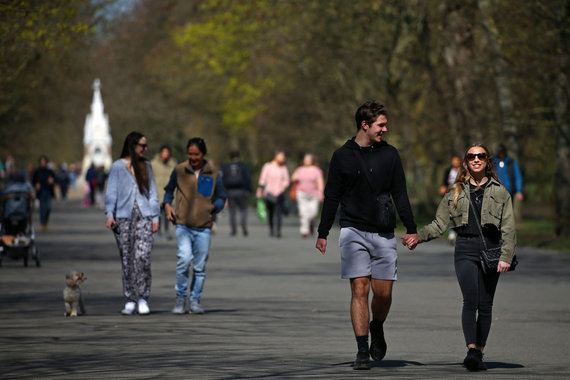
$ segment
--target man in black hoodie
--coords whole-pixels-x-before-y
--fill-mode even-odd
[[[370,369],[370,355],[375,360],[383,360],[387,347],[384,337],[383,324],[390,309],[393,283],[397,278],[396,258],[395,217],[394,204],[407,231],[403,241],[418,241],[416,226],[407,193],[404,171],[397,149],[383,141],[383,134],[387,132],[387,112],[383,105],[370,101],[359,107],[355,115],[357,134],[333,153],[330,164],[316,247],[324,255],[326,251],[327,237],[340,202],[340,242],[342,277],[350,279],[351,293],[351,317],[358,347],[354,369]],[[373,319],[370,323],[368,299],[370,287],[373,293],[371,305]],[[368,329],[370,325],[371,343],[368,348]]]

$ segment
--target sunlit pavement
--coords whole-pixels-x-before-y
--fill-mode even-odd
[[[373,363],[371,371],[355,371],[350,367],[357,351],[349,316],[349,286],[339,275],[338,229],[331,231],[328,254],[323,257],[314,247],[316,239],[302,239],[299,234],[297,218],[292,215],[286,218],[282,239],[269,238],[267,228],[250,212],[249,236],[230,237],[226,213],[219,217],[207,268],[208,273],[202,304],[206,311],[203,315],[173,315],[176,245],[174,240],[157,239],[152,254],[153,285],[149,303],[152,314],[145,316],[123,316],[119,313],[123,306],[118,252],[112,234],[104,228],[104,215],[102,209],[81,207],[77,200],[64,204],[55,202],[49,229],[36,235],[42,261],[41,268],[4,257],[0,271],[0,378],[108,378],[275,379],[418,378],[431,379],[472,377],[461,365],[465,352],[460,322],[462,300],[453,269],[453,248],[443,240],[420,245],[412,255],[399,243],[398,275],[391,312],[385,326],[388,352],[384,361]],[[519,269],[501,277],[495,300],[492,329],[484,355],[489,371],[482,375],[490,379],[535,379],[568,378],[570,345],[570,255],[519,247]],[[65,317],[62,296],[66,272],[70,269],[84,272],[88,279],[82,286],[87,313],[76,318]]]

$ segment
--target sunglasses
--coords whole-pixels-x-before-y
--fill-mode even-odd
[[[473,161],[476,157],[480,159],[481,160],[483,160],[487,159],[488,156],[487,153],[479,153],[475,154],[471,153],[468,153],[466,156],[466,157],[469,161]]]
[[[148,147],[148,145],[146,144],[142,144],[138,143],[136,144],[142,147],[142,148],[147,149]]]

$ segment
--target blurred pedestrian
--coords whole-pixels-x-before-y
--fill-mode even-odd
[[[451,159],[451,166],[445,170],[439,192],[441,196],[445,195],[445,194],[452,186],[455,182],[456,177],[459,172],[462,160],[460,156],[454,155]],[[453,229],[449,229],[448,240],[451,244],[455,244],[456,233]]]
[[[123,291],[126,302],[121,314],[130,315],[136,312],[142,315],[151,313],[148,304],[151,288],[151,251],[154,239],[152,234],[157,231],[160,208],[152,168],[149,161],[144,157],[144,153],[147,149],[147,138],[139,132],[131,132],[125,139],[121,154],[121,158],[112,164],[106,189],[105,200],[106,227],[114,232],[121,258]]]
[[[289,171],[285,165],[286,161],[285,151],[277,150],[274,155],[272,161],[268,162],[263,165],[259,179],[258,186],[256,193],[256,197],[264,200],[267,212],[267,220],[269,228],[269,235],[281,238],[281,232],[282,218],[285,211],[285,193],[290,183]]]
[[[370,369],[370,356],[377,361],[384,359],[387,348],[383,327],[391,306],[393,282],[397,280],[397,256],[394,229],[396,225],[395,208],[408,231],[403,237],[417,239],[416,227],[407,192],[403,166],[398,151],[384,140],[384,134],[388,132],[387,121],[387,111],[384,106],[373,101],[369,101],[360,106],[356,112],[355,117],[357,131],[355,136],[334,152],[331,159],[316,247],[324,255],[326,251],[328,233],[334,222],[337,210],[340,203],[340,249],[342,278],[350,279],[351,295],[350,312],[358,349],[353,369]],[[369,308],[370,288],[374,294]],[[370,348],[368,342],[369,327],[371,338]],[[370,307],[372,311],[372,321],[370,321]]]
[[[96,169],[97,177],[97,181],[96,188],[95,203],[100,205],[104,203],[104,199],[105,187],[108,175],[104,167],[105,166],[100,166]]]
[[[177,255],[176,278],[175,290],[176,294],[175,305],[171,312],[175,314],[182,314],[186,312],[186,304],[188,296],[189,274],[190,266],[193,262],[192,281],[190,285],[190,312],[200,314],[204,313],[201,301],[206,275],[206,263],[208,258],[211,239],[211,230],[215,214],[219,213],[225,206],[226,197],[219,173],[213,165],[205,159],[207,149],[205,141],[201,138],[196,137],[189,140],[186,147],[188,160],[178,164],[172,172],[169,182],[165,188],[164,205],[167,218],[176,224]],[[176,197],[174,208],[172,200]]]
[[[98,186],[98,175],[97,170],[94,164],[92,162],[87,171],[85,176],[86,184],[85,192],[87,193],[89,201],[88,202],[90,206],[95,206],[96,195],[96,191]]]
[[[523,191],[523,180],[520,168],[516,160],[509,156],[505,145],[501,143],[497,148],[497,154],[493,158],[493,165],[499,180],[505,187],[511,196],[513,204],[516,220],[520,220],[520,202],[522,202],[524,198]]]
[[[39,160],[39,168],[34,171],[32,177],[32,185],[36,191],[36,196],[40,204],[40,215],[41,231],[47,231],[51,209],[52,198],[54,197],[54,192],[55,174],[52,170],[48,168],[48,156],[42,155]]]
[[[16,169],[15,160],[12,155],[8,155],[6,159],[4,169],[6,178],[10,178],[13,175],[17,174]]]
[[[61,201],[67,201],[67,195],[70,182],[68,171],[67,163],[63,162],[56,173],[56,182],[60,190]]]
[[[318,215],[319,209],[319,203],[323,201],[324,197],[324,185],[323,172],[316,164],[315,158],[313,154],[307,153],[304,156],[302,165],[295,170],[292,176],[292,181],[295,185],[295,196],[298,206],[300,222],[300,232],[303,237],[314,236],[314,227],[315,219]]]
[[[172,240],[172,236],[169,231],[169,223],[166,217],[163,203],[165,191],[164,189],[168,182],[171,174],[177,164],[171,156],[171,146],[165,144],[160,147],[159,152],[151,162],[152,164],[159,200],[161,204],[161,211],[160,215],[158,236],[162,237],[164,231],[164,235],[168,240]]]
[[[452,190],[446,193],[441,201],[437,210],[435,220],[418,231],[419,239],[403,238],[403,243],[413,250],[418,243],[429,241],[442,235],[448,227],[453,227],[457,233],[454,258],[456,274],[463,297],[463,306],[461,319],[464,336],[468,351],[464,361],[465,367],[472,371],[487,369],[483,361],[483,352],[491,328],[493,300],[500,274],[509,270],[514,256],[516,243],[515,224],[510,194],[499,181],[493,168],[488,149],[480,144],[473,144],[466,150],[459,173]],[[480,262],[481,248],[485,246],[502,248],[496,272],[485,273]]]
[[[230,156],[231,162],[222,168],[222,179],[227,196],[230,218],[231,236],[237,235],[237,221],[236,219],[238,211],[240,214],[240,225],[244,236],[248,236],[247,222],[248,194],[252,191],[251,184],[251,176],[250,171],[246,164],[240,161],[240,155],[239,151],[231,151]]]

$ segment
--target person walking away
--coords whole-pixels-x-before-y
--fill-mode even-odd
[[[449,228],[454,228],[458,235],[456,240],[454,257],[456,274],[463,297],[463,305],[461,323],[468,351],[463,363],[469,371],[487,370],[483,360],[483,353],[491,327],[494,295],[500,275],[510,269],[515,252],[516,240],[515,224],[511,196],[507,190],[500,182],[493,168],[488,149],[482,144],[473,144],[466,150],[459,173],[452,190],[445,194],[438,207],[434,221],[419,230],[419,240],[413,237],[404,237],[401,242],[413,250],[419,244],[439,237]],[[480,251],[483,246],[500,247],[501,254],[496,272],[485,273],[480,262]]]
[[[159,202],[163,201],[165,192],[164,189],[168,182],[172,172],[176,166],[176,162],[171,157],[171,146],[165,144],[160,147],[159,153],[155,156],[151,162],[155,178]],[[165,214],[164,205],[161,203],[161,210],[160,214],[158,236],[162,238],[162,231],[164,235],[168,240],[172,240],[172,236],[169,231],[169,224]]]
[[[204,310],[200,303],[206,277],[206,263],[208,258],[211,239],[211,230],[215,214],[219,213],[224,207],[226,200],[225,191],[218,172],[211,163],[206,160],[207,149],[205,141],[201,138],[196,137],[189,140],[186,147],[188,160],[178,164],[172,172],[168,183],[165,188],[165,194],[163,202],[167,219],[176,223],[177,256],[175,292],[176,296],[175,305],[171,313],[178,314],[185,314],[188,295],[189,273],[190,266],[193,262],[192,281],[190,285],[190,309],[192,313],[203,314]],[[172,206],[176,190],[175,208]]]
[[[454,155],[451,159],[451,166],[445,170],[442,183],[439,189],[440,196],[446,195],[445,194],[455,182],[456,177],[460,169],[461,164],[462,160],[460,156]],[[453,229],[449,229],[448,240],[451,244],[455,244],[456,233]]]
[[[151,289],[151,252],[154,240],[153,233],[158,230],[159,204],[156,187],[150,162],[144,157],[144,153],[147,149],[147,138],[142,134],[133,130],[125,139],[121,154],[121,158],[113,163],[110,170],[105,196],[106,227],[114,232],[121,259],[123,292],[126,302],[121,314],[126,315],[136,314],[145,315],[150,313],[148,302]]]
[[[39,211],[40,215],[41,231],[47,231],[51,209],[52,198],[54,197],[54,192],[55,174],[52,170],[48,168],[48,160],[47,156],[43,155],[39,158],[39,168],[34,171],[32,178],[32,185],[36,191],[36,197],[39,199],[40,207]]]
[[[65,162],[61,164],[59,169],[56,174],[56,182],[59,187],[60,190],[61,200],[65,202],[67,199],[67,194],[70,182],[70,180],[67,169],[67,162],[66,164]]]
[[[248,236],[247,222],[248,194],[252,191],[251,184],[251,176],[250,171],[246,164],[240,161],[240,155],[239,151],[231,151],[230,156],[231,162],[223,167],[222,172],[222,181],[227,195],[230,218],[231,236],[236,236],[237,232],[237,223],[236,218],[238,211],[240,215],[240,223],[243,235]]]
[[[404,237],[417,239],[416,226],[407,193],[404,171],[398,150],[384,141],[384,134],[388,132],[387,121],[387,111],[383,105],[370,100],[358,108],[355,115],[357,134],[333,153],[330,163],[329,172],[324,194],[324,200],[316,247],[322,254],[326,253],[328,233],[335,219],[337,209],[340,202],[340,231],[341,277],[350,280],[351,294],[350,313],[358,349],[353,369],[370,369],[370,355],[375,360],[383,360],[387,350],[383,327],[391,306],[393,282],[397,280],[395,227],[396,223],[394,205],[407,231]],[[372,318],[370,322],[368,299],[370,288],[373,294],[371,304]],[[370,326],[371,343],[368,347],[368,332]]]
[[[289,173],[285,165],[286,161],[285,151],[275,151],[272,161],[265,163],[262,168],[258,183],[258,187],[256,193],[256,197],[264,200],[267,212],[267,220],[269,228],[269,236],[274,237],[281,238],[281,234],[282,218],[285,211],[285,193],[290,183]]]
[[[323,201],[324,197],[324,186],[323,171],[316,165],[315,156],[307,152],[303,159],[303,165],[297,168],[292,175],[292,182],[297,184],[296,193],[296,198],[298,206],[300,222],[300,233],[304,239],[310,235],[314,237],[314,220],[317,216],[319,211],[319,203]]]
[[[502,143],[497,146],[497,155],[493,157],[493,166],[497,174],[499,180],[505,187],[511,196],[516,221],[521,219],[520,202],[524,201],[523,188],[523,182],[521,170],[516,160],[509,156],[508,155],[506,146]]]
[[[87,185],[86,192],[88,189],[89,201],[89,206],[95,206],[96,191],[98,184],[97,180],[98,176],[97,170],[93,162],[88,169],[86,173],[86,177],[85,177]]]

